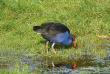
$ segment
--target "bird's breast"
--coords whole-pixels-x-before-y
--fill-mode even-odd
[[[50,42],[59,43],[66,45],[70,43],[69,35],[70,35],[68,31],[65,31],[67,32],[57,34],[56,37],[50,37]]]

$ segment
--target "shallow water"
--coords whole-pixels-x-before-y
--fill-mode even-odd
[[[110,52],[109,52],[104,56],[100,58],[96,56],[92,55],[94,54],[83,52],[82,51],[81,56],[77,57],[74,56],[74,54],[70,54],[70,56],[65,58],[61,57],[44,56],[42,55],[29,55],[18,53],[13,53],[3,52],[5,53],[0,53],[0,69],[11,70],[15,69],[19,69],[21,70],[27,66],[29,67],[24,70],[28,73],[39,72],[43,74],[43,73],[47,73],[52,74],[52,73],[61,74],[71,74],[76,73],[74,74],[85,73],[110,73]],[[110,49],[110,44],[106,44],[108,45],[101,45],[108,50]],[[75,68],[73,68],[73,63],[75,62],[76,64]],[[18,67],[15,66],[18,65]]]
[[[39,55],[27,55],[21,54],[23,55],[11,54],[12,57],[12,55],[17,56],[17,58],[13,57],[13,59],[11,59],[3,60],[1,57],[0,62],[0,69],[8,69],[6,70],[14,69],[14,64],[16,63],[21,64],[21,62],[23,66],[28,65],[28,69],[25,70],[28,72],[35,72],[36,70],[41,72],[42,73],[54,73],[52,72],[57,73],[68,73],[66,74],[71,73],[69,74],[74,73],[86,73],[84,72],[91,73],[109,73],[110,71],[110,53],[108,53],[108,54],[100,59],[99,58],[92,55],[83,55],[82,53],[81,57],[79,57],[76,59],[74,59],[74,57],[70,59],[68,58],[63,59],[64,58],[58,57],[60,58],[56,57],[50,57]],[[76,69],[72,68],[74,66],[72,65],[74,62],[76,62]],[[54,66],[55,65],[53,68],[52,63],[53,62],[54,62]],[[66,64],[69,67],[64,66],[62,66]],[[64,61],[62,63],[61,59],[62,60]],[[8,53],[7,55],[9,55]]]

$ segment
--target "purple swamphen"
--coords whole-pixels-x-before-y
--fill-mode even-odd
[[[41,26],[33,26],[33,30],[39,34],[41,34],[43,38],[47,40],[46,44],[47,54],[48,52],[48,43],[50,42],[54,43],[52,45],[53,52],[55,53],[55,51],[54,47],[55,43],[59,43],[65,45],[67,45],[71,43],[72,41],[75,48],[76,46],[76,36],[72,34],[70,34],[70,31],[67,26],[64,25],[64,24],[52,22],[49,22],[41,24]]]

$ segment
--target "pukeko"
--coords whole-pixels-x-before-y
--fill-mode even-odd
[[[70,29],[69,31],[68,27],[63,24],[54,22],[49,22],[41,24],[41,26],[33,26],[33,30],[39,34],[41,34],[43,38],[47,40],[46,44],[47,54],[48,52],[48,46],[49,42],[50,42],[54,43],[52,45],[53,52],[55,53],[55,51],[54,47],[55,43],[59,43],[65,45],[67,45],[71,43],[72,41],[75,48],[76,46],[76,39],[75,35],[71,34],[70,33]]]

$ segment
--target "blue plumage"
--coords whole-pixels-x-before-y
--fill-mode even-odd
[[[70,33],[69,35],[68,31],[67,31],[63,33],[61,33],[56,35],[56,37],[48,37],[50,38],[50,42],[55,43],[60,43],[66,45],[71,43],[72,41],[73,40],[69,38]]]

